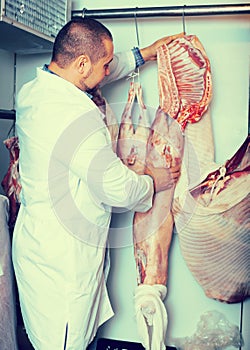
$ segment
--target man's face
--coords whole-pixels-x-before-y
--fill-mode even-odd
[[[107,53],[105,57],[101,58],[99,61],[92,65],[91,69],[87,78],[85,78],[83,83],[87,88],[88,89],[92,89],[98,86],[104,78],[106,76],[110,74],[109,65],[113,58],[113,54],[114,48],[113,43],[111,40],[105,39],[103,42],[104,45]]]

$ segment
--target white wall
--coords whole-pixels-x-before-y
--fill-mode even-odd
[[[1,49],[1,43],[0,45],[0,78],[1,76],[0,85],[0,109],[13,109],[14,101],[14,61],[14,55],[11,53]]]
[[[203,17],[185,17],[186,34],[196,34],[204,46],[211,63],[213,83],[213,99],[211,107],[217,162],[222,163],[231,156],[241,144],[247,135],[248,117],[249,55],[250,29],[249,16],[207,16]],[[168,285],[168,294],[165,302],[169,317],[169,322],[167,336],[169,346],[172,338],[190,336],[194,333],[199,319],[202,313],[209,310],[217,310],[223,313],[231,323],[240,326],[241,304],[224,304],[207,298],[189,271],[180,252],[177,235],[172,242],[170,257],[170,267]],[[133,294],[136,283],[136,278],[132,244],[123,248],[111,249],[111,270],[109,280],[109,290],[113,307],[116,315],[100,329],[98,336],[123,340],[139,341],[134,317],[133,302]],[[182,31],[182,21],[181,17],[171,18],[153,18],[137,19],[139,34],[140,46],[144,47],[161,37]],[[134,19],[101,20],[112,31],[116,51],[126,50],[137,45],[136,33]],[[73,9],[87,9],[131,7],[169,6],[184,5],[179,1],[150,1],[140,0],[136,1],[122,0],[111,3],[103,0],[89,1],[73,0]],[[140,78],[143,90],[144,101],[148,107],[156,108],[158,104],[157,75],[157,69],[155,61],[140,69]],[[127,99],[129,81],[125,79],[104,88],[104,93],[113,107],[119,120],[122,112],[122,105]],[[250,336],[248,328],[250,321],[250,304],[249,300],[243,304],[243,334],[245,341],[244,349],[250,349]],[[116,214],[113,219],[113,227],[121,227],[128,226],[127,233],[131,237],[133,231],[129,227],[133,216]],[[227,1],[203,1],[202,4],[216,4],[227,3]],[[194,1],[186,1],[185,5],[194,5]]]

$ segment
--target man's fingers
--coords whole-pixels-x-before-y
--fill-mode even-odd
[[[166,37],[166,39],[165,43],[168,44],[174,40],[181,37],[184,37],[185,33],[183,32],[176,34]]]

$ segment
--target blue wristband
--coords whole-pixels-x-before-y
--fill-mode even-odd
[[[133,53],[135,58],[136,68],[144,64],[145,62],[142,56],[139,48],[138,47],[134,47],[132,50]]]

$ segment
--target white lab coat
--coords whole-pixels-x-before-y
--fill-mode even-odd
[[[123,165],[119,158],[113,153],[109,134],[100,111],[87,95],[70,83],[55,75],[37,68],[37,78],[23,86],[17,97],[17,119],[16,124],[20,145],[20,171],[22,188],[21,197],[22,202],[14,232],[13,243],[13,262],[18,285],[22,313],[27,333],[36,350],[83,350],[92,341],[99,326],[113,315],[107,292],[103,270],[105,254],[105,246],[110,222],[112,206],[129,208],[138,211],[147,211],[152,205],[153,188],[152,179],[146,175],[138,176]],[[134,69],[134,59],[131,53],[116,56],[111,66],[112,74],[105,80],[110,81],[122,77]]]

